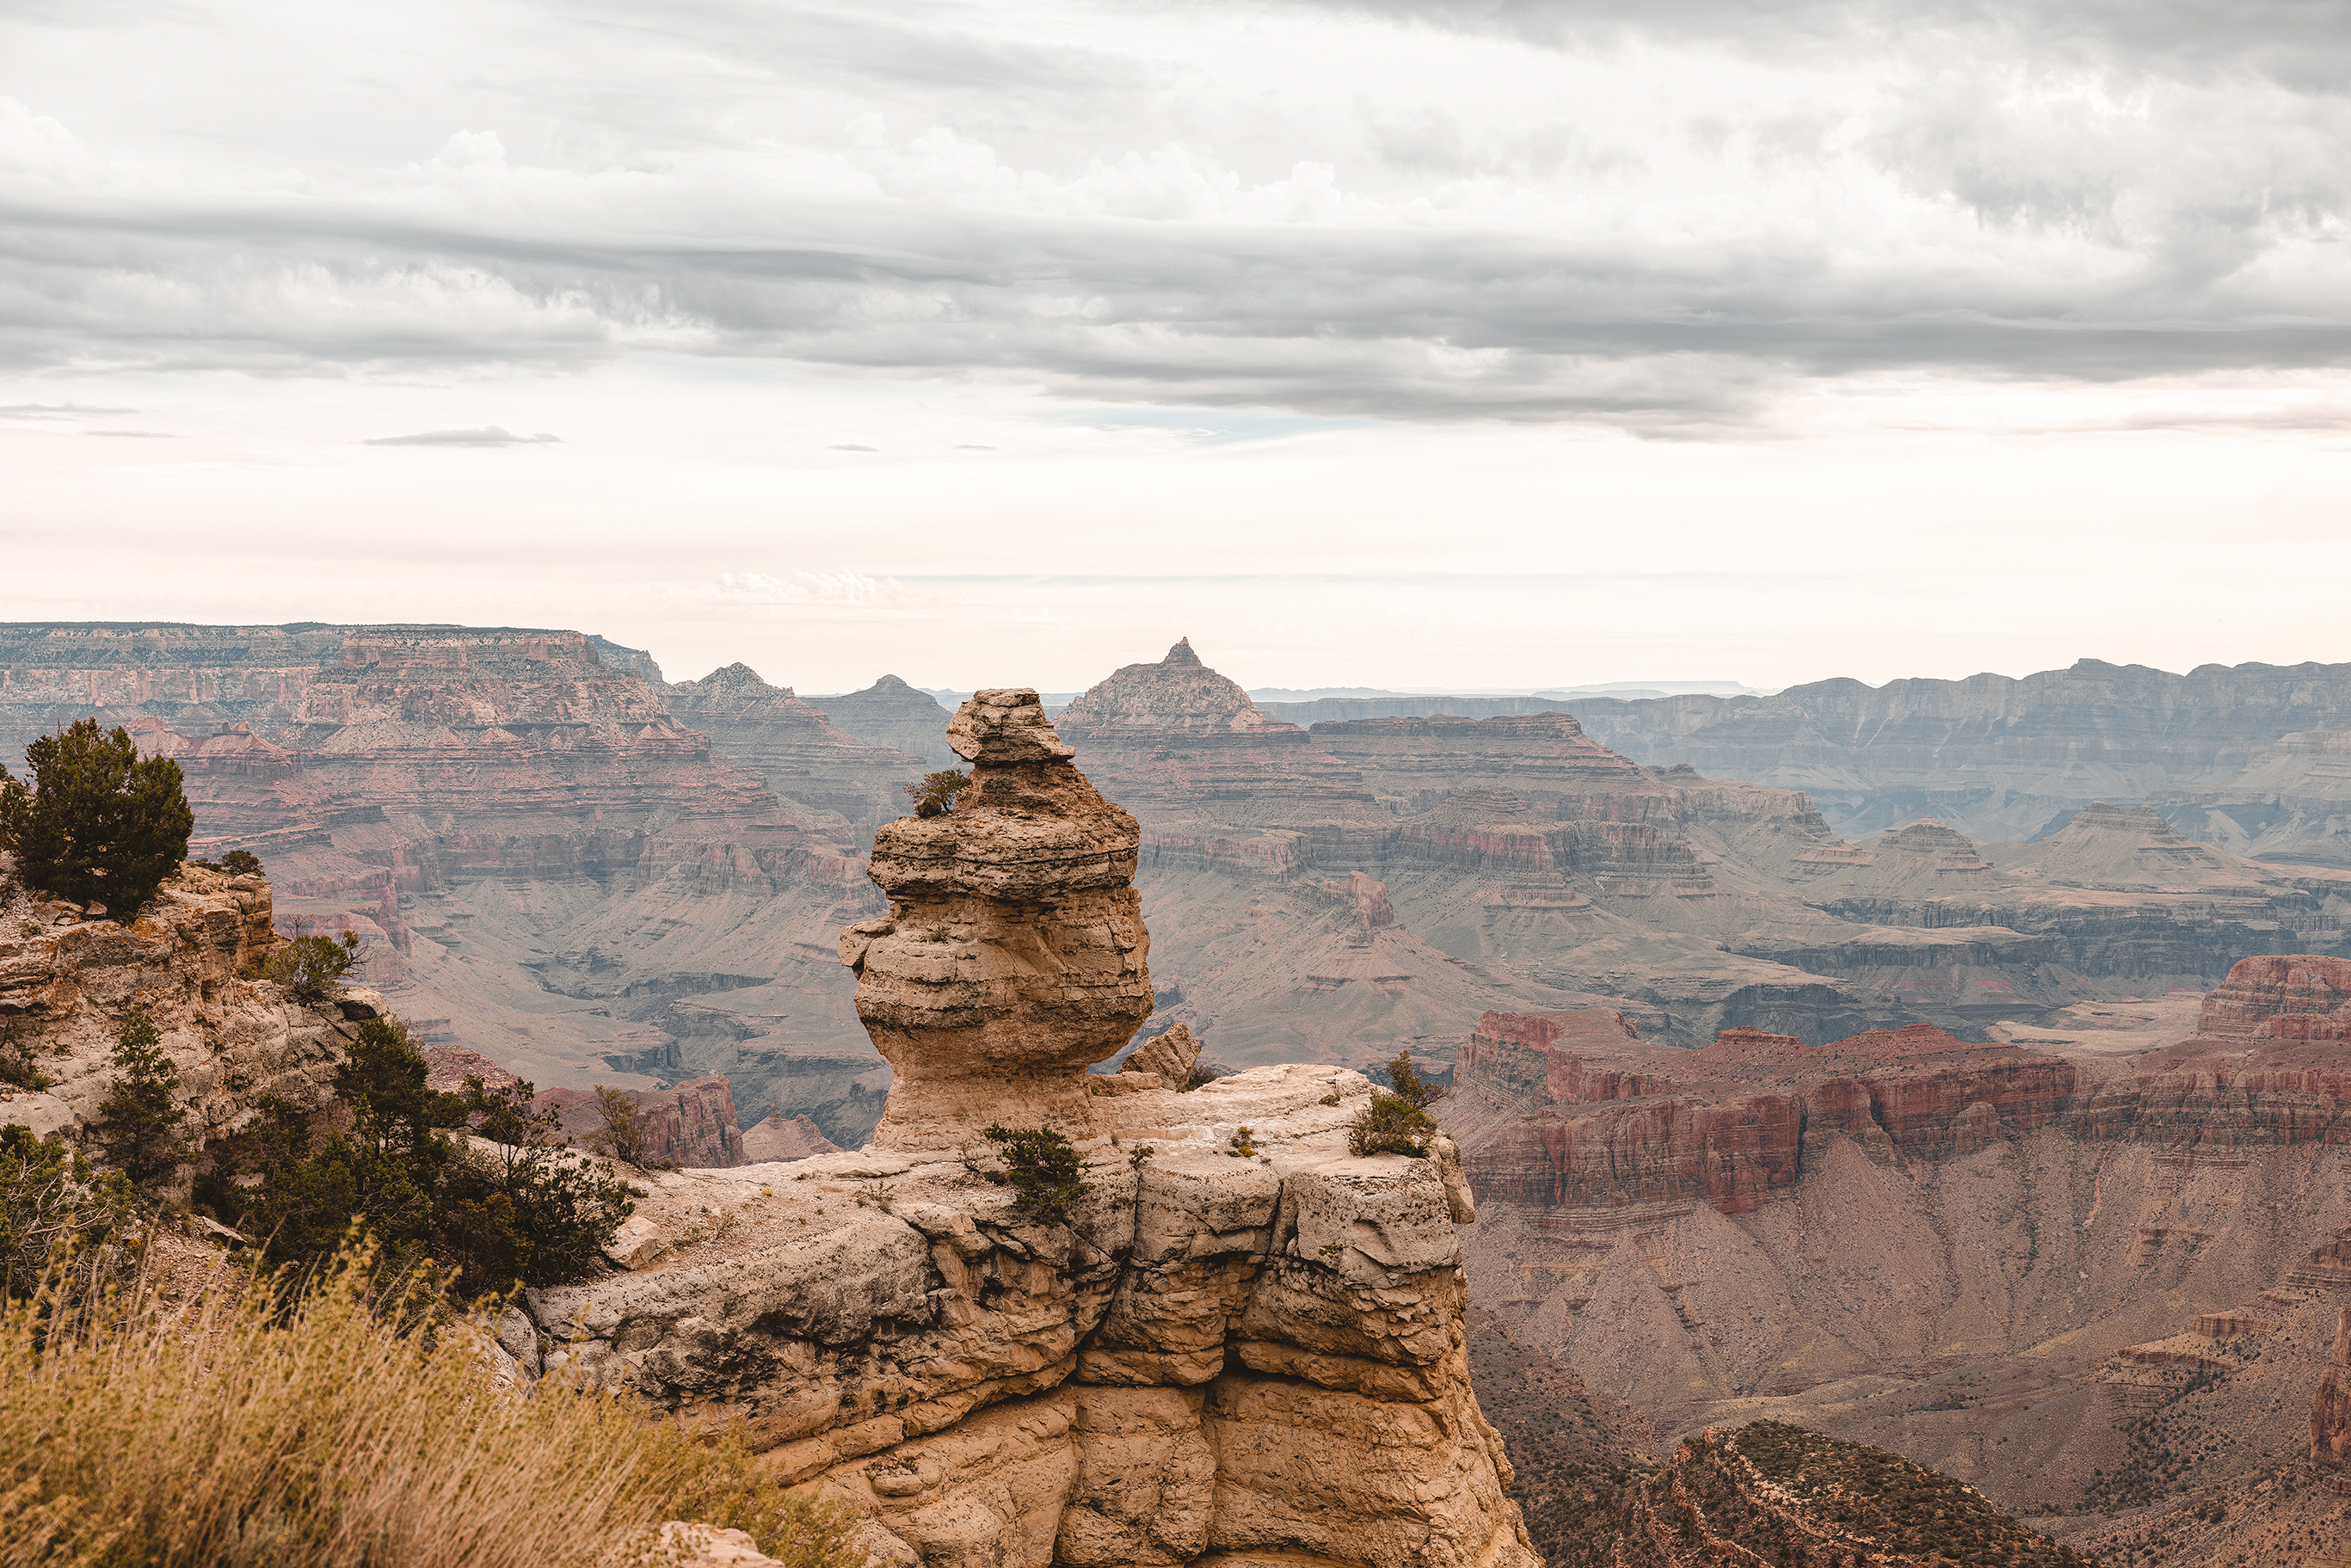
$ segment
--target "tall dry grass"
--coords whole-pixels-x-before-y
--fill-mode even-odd
[[[549,1378],[522,1395],[492,1386],[485,1354],[489,1326],[480,1316],[439,1324],[369,1294],[369,1256],[349,1253],[287,1308],[273,1281],[226,1282],[174,1309],[137,1290],[81,1298],[55,1292],[11,1306],[0,1324],[0,1566],[280,1568],[581,1568],[645,1561],[662,1521],[680,1519],[746,1530],[792,1568],[854,1568],[842,1521],[752,1476],[739,1447],[705,1442],[639,1404]]]

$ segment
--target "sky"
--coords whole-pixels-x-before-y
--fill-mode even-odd
[[[674,679],[738,660],[807,693],[850,691],[888,670],[921,685],[1079,688],[1184,636],[1243,685],[1520,689],[1614,682],[2021,674],[2087,657],[2161,666],[2350,659],[2351,478],[2351,2],[1790,0],[1079,3],[418,0],[373,8],[265,0],[0,0],[0,620],[397,621],[579,627],[652,652]]]

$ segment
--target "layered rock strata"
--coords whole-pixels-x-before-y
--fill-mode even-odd
[[[858,976],[857,1011],[895,1075],[873,1145],[883,1149],[956,1147],[999,1119],[1082,1134],[1092,1130],[1087,1066],[1116,1054],[1153,1009],[1147,936],[1133,881],[1140,833],[1132,816],[1102,797],[1072,763],[1032,689],[981,691],[958,710],[948,735],[957,753],[972,763],[972,782],[947,814],[897,820],[877,833],[870,873],[890,900],[887,914],[843,932],[840,956]]]
[[[1372,1094],[1360,1073],[1292,1064],[1260,1068],[1184,1092],[1152,1069],[1088,1076],[1083,1066],[1113,1052],[1149,1007],[1147,942],[1130,885],[1135,827],[1073,768],[1031,690],[981,692],[957,714],[952,736],[976,778],[952,813],[885,829],[874,862],[892,915],[843,933],[875,1043],[900,1068],[874,1148],[775,1165],[656,1175],[614,1249],[627,1273],[528,1295],[499,1341],[519,1375],[569,1369],[744,1436],[766,1472],[854,1511],[882,1562],[998,1568],[1298,1561],[1374,1568],[1535,1568],[1501,1445],[1469,1389],[1458,1223],[1474,1217],[1446,1159],[1350,1155],[1346,1128]],[[1081,1174],[1058,1193],[1030,1192],[978,1133],[998,1124],[1071,1134]],[[1169,1074],[1191,1065],[1188,1038],[1162,1039],[1153,1061]]]
[[[790,687],[773,687],[739,662],[716,671],[700,681],[681,682],[664,688],[664,700],[674,719],[709,737],[713,753],[758,778],[773,792],[865,828],[900,814],[906,803],[899,786],[917,779],[928,766],[924,757],[888,746],[871,744],[831,723],[827,712],[798,697]]]
[[[626,1092],[634,1108],[637,1129],[643,1142],[643,1164],[727,1168],[751,1158],[728,1080],[715,1073],[658,1091]],[[535,1105],[558,1112],[565,1133],[583,1145],[606,1124],[593,1092],[556,1088],[538,1094]]]
[[[916,688],[894,674],[885,674],[866,689],[839,695],[811,697],[835,727],[872,745],[891,747],[923,758],[935,768],[953,767],[957,759],[945,743],[945,731],[952,714],[928,693]]]
[[[2311,1456],[2314,1461],[2339,1470],[2351,1461],[2351,1304],[2340,1310],[2333,1358],[2323,1375],[2314,1399],[2311,1419]]]

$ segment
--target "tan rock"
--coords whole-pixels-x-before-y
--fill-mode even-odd
[[[1117,1052],[1152,1009],[1147,937],[1133,883],[1139,833],[1132,816],[1102,798],[1071,762],[1032,690],[983,691],[961,707],[950,729],[950,743],[974,764],[972,783],[948,814],[896,820],[876,834],[871,874],[891,900],[888,915],[844,931],[841,956],[859,976],[856,1008],[895,1076],[872,1144],[879,1149],[946,1149],[975,1141],[987,1124],[1047,1125],[1081,1137],[1096,1129],[1083,1069]]]
[[[1120,1065],[1121,1073],[1155,1074],[1166,1087],[1181,1090],[1186,1087],[1203,1050],[1186,1025],[1179,1024],[1140,1045]]]

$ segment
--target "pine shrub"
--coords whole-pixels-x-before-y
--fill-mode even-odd
[[[16,852],[21,880],[75,904],[102,903],[110,916],[127,925],[183,859],[193,823],[179,765],[168,758],[141,758],[125,728],[102,732],[94,719],[85,717],[56,735],[39,737],[26,747],[33,788],[11,779],[0,784],[0,838]]]

